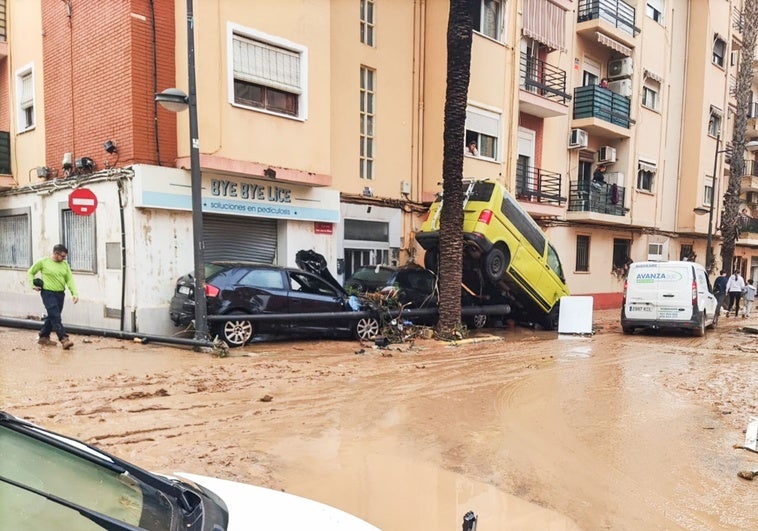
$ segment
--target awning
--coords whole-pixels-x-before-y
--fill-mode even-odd
[[[646,77],[655,81],[659,83],[663,83],[663,77],[647,69],[644,69],[644,77]]]
[[[628,47],[612,38],[600,32],[596,32],[597,40],[602,44],[628,57],[632,57],[632,50]]]
[[[638,166],[639,170],[645,171],[647,172],[656,173],[657,171],[657,166],[654,164],[640,160],[638,162]]]
[[[523,0],[523,32],[524,36],[532,38],[550,48],[566,51],[565,38],[565,27],[566,11],[547,0]]]

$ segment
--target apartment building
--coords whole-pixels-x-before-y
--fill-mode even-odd
[[[550,236],[562,259],[571,293],[594,295],[597,308],[619,305],[627,260],[704,257],[708,218],[694,211],[713,208],[717,220],[721,201],[709,202],[714,183],[723,191],[728,159],[719,155],[716,180],[713,171],[716,136],[729,137],[730,84],[736,72],[732,52],[739,50],[739,6],[736,1],[471,0],[474,29],[465,143],[476,141],[479,153],[464,156],[464,177],[501,179]],[[214,1],[194,3],[194,47],[205,253],[207,259],[244,259],[294,265],[297,250],[314,249],[326,257],[330,269],[342,279],[361,264],[423,262],[414,235],[441,184],[448,3],[423,0],[367,0],[255,2]],[[40,311],[38,298],[26,287],[25,270],[60,241],[66,243],[81,295],[80,304],[67,310],[69,322],[159,334],[173,331],[166,311],[177,277],[193,269],[189,124],[185,113],[171,113],[155,103],[153,95],[171,87],[189,91],[186,3],[133,0],[121,2],[0,0],[6,40],[0,34],[0,126],[7,136],[7,156],[0,137],[0,315],[32,315]],[[97,208],[80,216],[68,198],[75,188],[89,188],[97,198]],[[752,267],[748,222],[738,253]],[[744,178],[747,208],[758,191],[751,173]],[[597,166],[606,166],[602,183],[592,181]]]

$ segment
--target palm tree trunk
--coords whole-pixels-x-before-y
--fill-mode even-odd
[[[444,122],[443,182],[443,202],[440,219],[439,294],[439,320],[437,328],[441,338],[453,337],[460,327],[461,311],[463,196],[462,183],[463,155],[467,98],[470,74],[472,35],[472,23],[467,0],[450,0],[450,7],[447,37],[447,81]]]

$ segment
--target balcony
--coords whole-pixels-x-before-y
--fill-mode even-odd
[[[587,130],[591,134],[595,133],[604,136],[614,136],[622,138],[630,138],[629,127],[635,121],[630,118],[630,99],[605,88],[595,85],[589,85],[576,88],[574,92],[573,121],[571,127]]]
[[[758,139],[758,118],[749,116],[746,125],[746,138],[749,140],[753,140]],[[751,103],[751,110],[757,114],[758,114],[758,103]]]
[[[0,0],[0,59],[8,57],[7,29],[7,0]]]
[[[607,33],[620,41],[627,46],[632,48],[636,45],[635,38],[640,30],[635,25],[635,19],[636,11],[634,7],[621,0],[579,0],[577,12],[577,23],[576,32],[587,38],[592,38],[594,32]]]
[[[589,215],[580,216],[574,215],[568,215],[569,219],[591,219],[613,221],[605,216],[596,216],[592,214],[622,217],[627,217],[628,209],[624,208],[625,200],[625,188],[616,184],[599,183],[582,180],[570,182],[568,213],[588,213]],[[625,220],[617,220],[621,222]]]
[[[745,23],[743,12],[735,5],[732,11],[732,26],[735,31],[734,35],[737,39],[741,41],[744,29]]]
[[[758,219],[748,216],[744,216],[740,215],[738,218],[738,239],[737,243],[743,245],[752,245],[750,246],[758,245]]]
[[[519,100],[520,110],[531,115],[543,117],[564,116],[568,114],[568,102],[572,97],[566,93],[566,72],[542,60],[530,56],[522,51],[520,61],[520,89]]]
[[[740,183],[740,193],[753,192],[758,192],[758,161],[752,160],[747,160],[743,163],[745,164],[742,174],[743,172]]]
[[[566,199],[565,197],[561,197],[561,174],[530,166],[525,166],[521,164],[517,164],[516,175],[516,195],[517,199],[524,201],[549,204],[557,206],[561,206]]]

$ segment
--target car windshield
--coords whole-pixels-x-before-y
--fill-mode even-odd
[[[211,264],[205,264],[205,274],[206,278],[209,278],[223,270],[228,268],[228,266],[224,265],[209,263]]]
[[[49,495],[131,525],[150,530],[164,530],[172,528],[171,520],[172,508],[166,497],[151,487],[143,484],[103,456],[103,464],[88,459],[44,441],[0,425],[0,512],[4,529],[34,529],[99,530],[104,528],[74,509],[43,496]],[[94,453],[85,448],[84,453]]]
[[[370,281],[373,283],[377,283],[386,284],[394,273],[394,270],[377,267],[361,267],[353,274],[352,278],[359,280]]]

